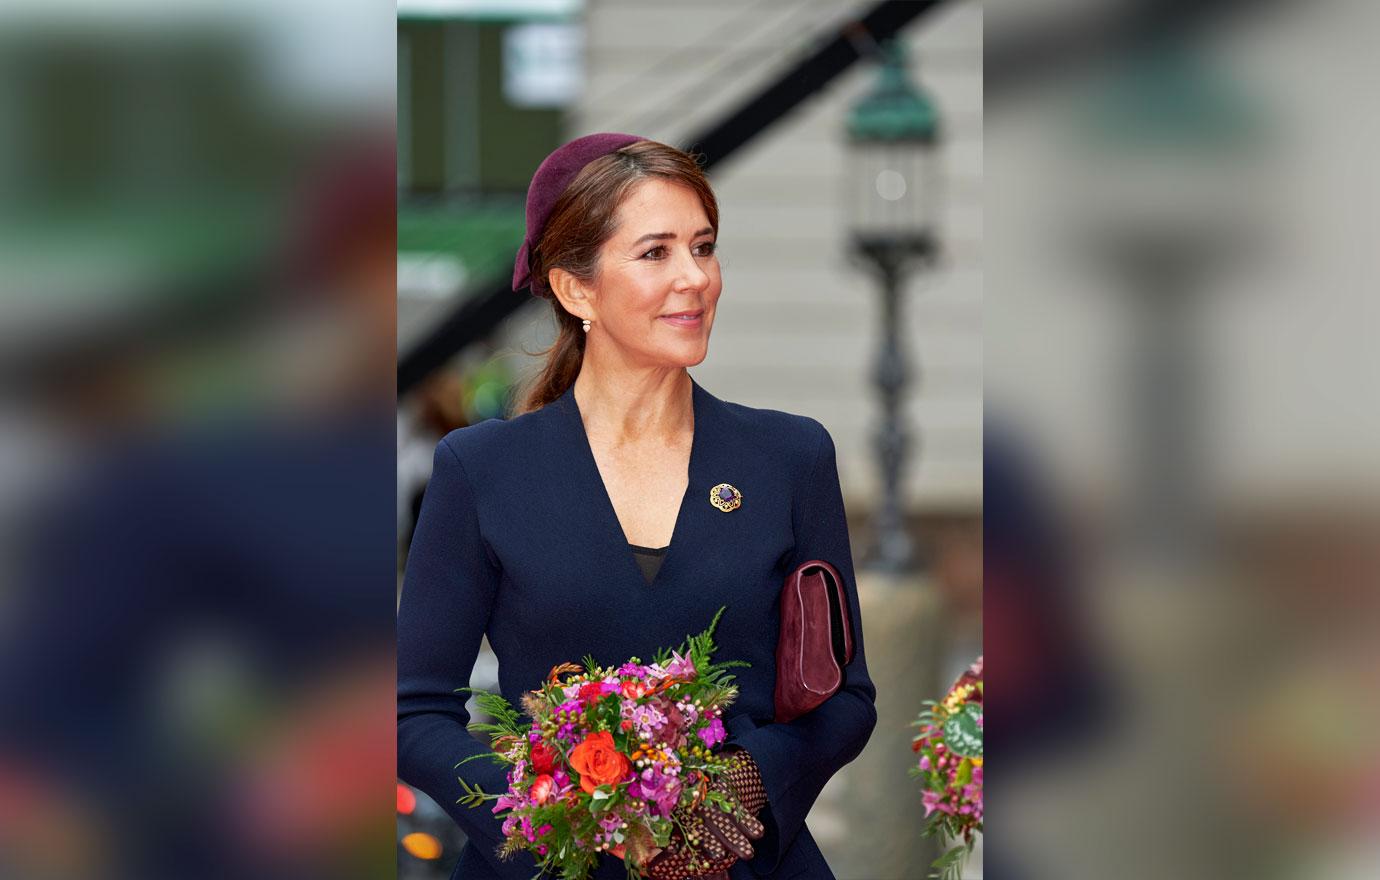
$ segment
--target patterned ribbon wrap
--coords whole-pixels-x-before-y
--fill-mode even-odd
[[[741,807],[733,816],[710,806],[696,810],[686,824],[690,846],[686,849],[678,839],[649,865],[650,876],[655,880],[686,880],[693,877],[702,880],[727,880],[727,869],[741,858],[751,859],[754,854],[750,839],[760,839],[766,830],[756,816],[767,803],[765,787],[755,762],[745,750],[734,751],[728,770],[715,781],[715,787],[733,795]]]

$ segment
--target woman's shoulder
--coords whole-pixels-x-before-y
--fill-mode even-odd
[[[522,455],[524,449],[534,449],[544,435],[542,425],[550,417],[549,406],[510,418],[491,417],[451,431],[439,441],[465,464],[494,462]]]
[[[774,455],[786,456],[791,460],[811,462],[829,433],[821,421],[810,416],[772,408],[755,407],[733,402],[723,402],[724,411],[735,423],[734,427],[740,435],[748,438]]]

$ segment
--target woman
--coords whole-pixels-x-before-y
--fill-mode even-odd
[[[456,762],[487,748],[468,732],[464,694],[483,634],[499,658],[500,691],[514,704],[556,664],[591,654],[603,664],[651,655],[706,627],[720,605],[728,607],[716,630],[719,658],[744,660],[726,746],[737,751],[732,793],[757,812],[722,846],[712,872],[738,879],[833,877],[803,821],[829,777],[860,753],[875,724],[874,687],[867,673],[850,548],[832,438],[816,419],[722,401],[697,384],[685,369],[704,360],[722,284],[715,248],[719,219],[715,197],[694,159],[677,149],[630,135],[602,133],[573,140],[549,155],[536,172],[527,199],[527,240],[518,256],[513,284],[552,301],[561,334],[517,415],[454,430],[439,443],[407,564],[398,616],[398,775],[443,805],[468,836],[454,878],[531,878],[536,864],[528,854],[499,861],[500,822],[487,808],[460,807],[457,774],[491,794],[506,790],[504,767],[489,761]],[[816,558],[832,562],[844,576],[857,647],[843,687],[816,710],[787,724],[772,723],[779,592],[784,577],[799,563]],[[678,840],[651,865],[657,880],[690,877]],[[596,877],[625,878],[622,862],[604,856]]]

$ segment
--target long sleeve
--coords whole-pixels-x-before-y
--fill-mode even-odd
[[[755,844],[756,854],[750,864],[755,873],[765,876],[773,872],[803,826],[809,812],[829,778],[861,753],[876,724],[875,689],[866,668],[860,610],[844,507],[837,471],[835,445],[826,428],[819,424],[819,444],[807,484],[792,512],[796,546],[791,567],[816,557],[833,563],[843,577],[855,646],[854,658],[846,667],[843,687],[816,709],[788,723],[771,723],[759,727],[742,714],[730,721],[728,743],[746,749],[757,764],[767,795],[768,807],[760,814],[767,834]]]
[[[468,732],[467,694],[456,694],[455,689],[467,687],[502,575],[482,538],[473,492],[462,462],[444,438],[435,449],[432,476],[425,492],[407,561],[397,620],[397,742],[399,778],[432,796],[497,868],[496,846],[501,842],[501,821],[491,813],[491,802],[474,808],[456,803],[462,792],[457,776],[491,794],[507,790],[505,768],[491,759],[478,759],[455,767],[462,759],[489,751],[487,744]]]

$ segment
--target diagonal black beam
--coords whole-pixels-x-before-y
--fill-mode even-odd
[[[692,138],[688,146],[703,155],[703,166],[707,170],[732,154],[811,97],[871,50],[871,46],[895,35],[912,20],[942,4],[943,0],[887,0],[875,4],[864,16],[837,27],[833,33],[816,42],[819,47],[786,70],[763,89],[706,131]],[[504,319],[537,300],[533,296],[514,292],[506,278],[489,290],[468,298],[437,327],[399,361],[398,373],[398,397],[402,397],[462,349],[489,336]]]
[[[910,22],[940,5],[943,0],[891,0],[878,3],[862,17],[842,24],[833,36],[819,42],[818,48],[791,67],[764,89],[704,132],[690,139],[686,146],[703,155],[703,168],[711,168],[785,117],[807,99],[821,90],[879,43],[895,35]]]

